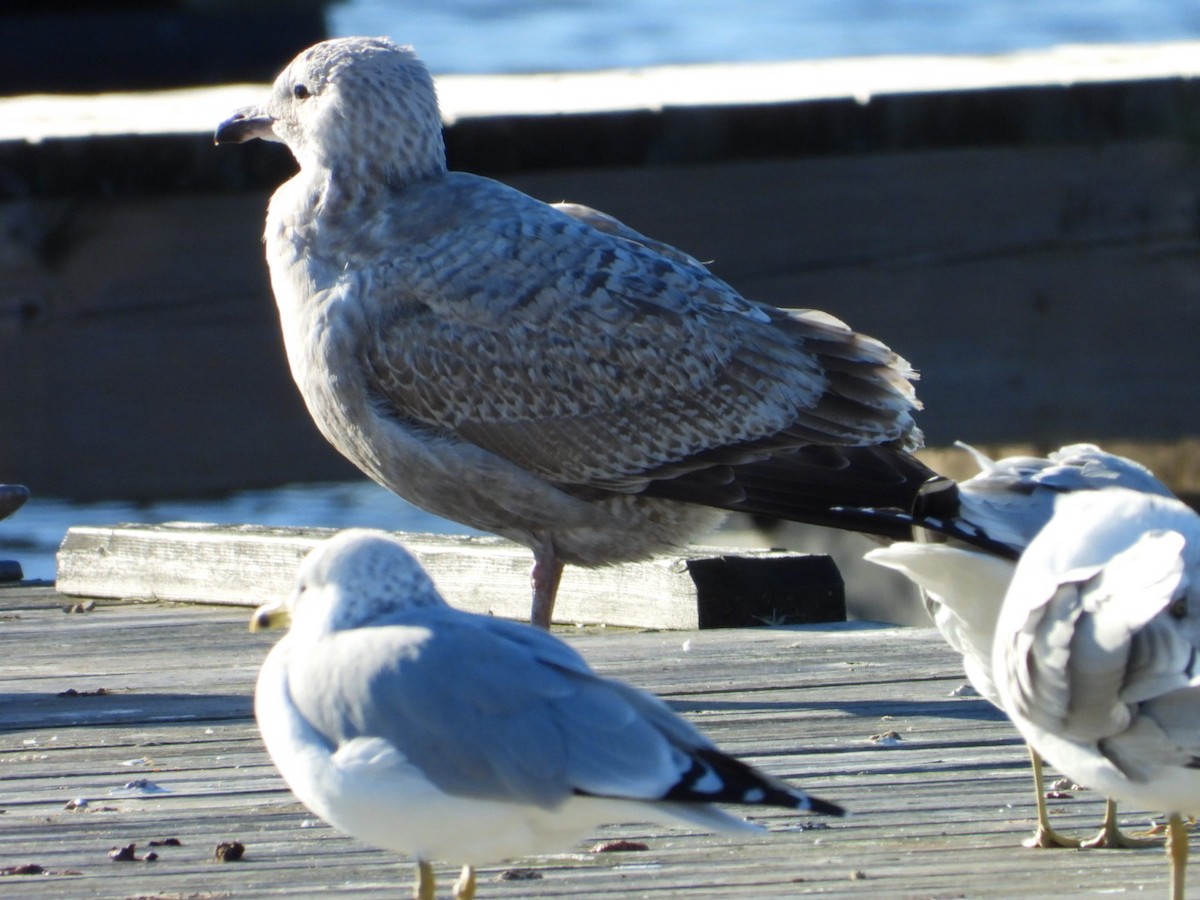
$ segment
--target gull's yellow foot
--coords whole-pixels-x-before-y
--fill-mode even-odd
[[[476,879],[473,867],[468,865],[464,865],[459,878],[455,882],[453,888],[453,895],[456,900],[474,900],[476,887]]]
[[[1079,840],[1064,836],[1051,827],[1048,822],[1044,822],[1039,819],[1034,834],[1022,841],[1022,845],[1027,848],[1038,849],[1077,849],[1082,845]]]
[[[1172,900],[1184,900],[1185,875],[1189,849],[1187,827],[1179,814],[1172,813],[1168,819],[1168,831],[1167,850],[1170,862],[1171,884],[1171,894]]]
[[[1038,821],[1034,834],[1022,841],[1022,845],[1027,848],[1040,849],[1077,849],[1082,845],[1079,840],[1061,835],[1046,822]]]
[[[1138,836],[1123,833],[1117,823],[1116,802],[1112,800],[1107,800],[1105,818],[1100,832],[1094,837],[1079,844],[1082,849],[1139,849],[1154,846],[1159,846],[1161,842],[1156,838],[1148,836]],[[1143,835],[1152,835],[1157,833],[1157,828],[1146,831]]]
[[[1062,836],[1050,825],[1048,812],[1046,804],[1043,765],[1039,754],[1030,746],[1028,747],[1033,773],[1036,800],[1037,820],[1035,833],[1021,843],[1029,848],[1049,849],[1058,848],[1077,849],[1081,844],[1078,840]]]
[[[414,886],[414,900],[435,900],[435,878],[433,869],[430,863],[422,860],[417,860],[417,876]]]

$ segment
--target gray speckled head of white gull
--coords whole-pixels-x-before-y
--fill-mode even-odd
[[[904,452],[919,446],[912,368],[887,347],[820,311],[780,309],[746,300],[693,258],[586,206],[547,204],[493,180],[446,169],[440,117],[431,77],[414,52],[387,39],[354,37],[325,41],[304,51],[281,73],[264,104],[239,111],[216,129],[219,144],[258,138],[285,142],[301,167],[270,201],[265,234],[266,252],[292,374],[318,427],[327,439],[370,477],[427,511],[518,541],[533,549],[534,622],[548,625],[563,563],[595,565],[639,559],[677,548],[733,510],[830,525],[846,524],[834,507],[892,507],[907,510],[932,472]],[[848,527],[906,537],[893,523],[854,519]]]
[[[957,530],[985,537],[1019,555],[1052,517],[1056,499],[1068,493],[1121,488],[1170,497],[1171,491],[1143,465],[1090,444],[1067,445],[1046,457],[1016,456],[995,460],[962,443],[979,464],[980,473],[958,484]],[[949,644],[962,655],[965,672],[975,689],[996,707],[1002,704],[992,673],[992,657],[997,618],[1017,564],[1015,558],[958,541],[918,529],[925,541],[899,542],[867,552],[866,559],[902,573],[921,588],[927,611]],[[1082,842],[1060,834],[1050,825],[1045,800],[1041,760],[1031,746],[1037,815],[1036,833],[1024,843],[1031,847],[1078,847]],[[1103,828],[1096,837],[1082,843],[1088,847],[1144,846],[1145,841],[1123,834],[1117,826],[1115,804],[1109,803]]]
[[[445,604],[420,566],[394,538],[379,532],[352,529],[317,547],[302,563],[296,591],[284,601],[257,609],[250,627],[292,626],[266,658],[256,686],[255,709],[262,736],[272,759],[297,797],[322,819],[372,845],[414,856],[418,862],[418,897],[433,897],[432,859],[466,863],[454,895],[471,897],[474,864],[564,849],[602,823],[640,821],[697,825],[709,831],[762,831],[761,827],[730,815],[712,804],[726,802],[840,814],[840,809],[726,755],[656,697],[595,674],[572,648],[543,629],[453,609]]]
[[[1172,897],[1182,900],[1188,845],[1182,815],[1200,815],[1200,556],[1200,516],[1174,498],[1116,488],[1066,494],[1056,501],[1053,516],[1022,555],[1000,609],[993,652],[993,675],[1003,708],[1031,746],[1069,777],[1118,800],[1169,814],[1168,846],[1172,868]]]

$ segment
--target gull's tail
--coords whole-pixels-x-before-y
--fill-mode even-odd
[[[685,463],[654,473],[644,493],[748,514],[865,533],[890,541],[917,541],[921,530],[946,536],[1007,559],[1015,559],[1018,553],[963,516],[957,483],[935,472],[910,453],[887,445],[852,447],[810,445],[763,453],[760,448],[726,448],[701,455]]]

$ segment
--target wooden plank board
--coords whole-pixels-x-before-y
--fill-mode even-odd
[[[748,626],[765,622],[814,622],[846,619],[843,583],[829,557],[787,552],[693,548],[683,555],[659,557],[645,562],[594,569],[567,567],[560,585],[555,621],[597,623],[631,627],[684,628]],[[336,532],[331,529],[303,529],[175,523],[164,525],[83,526],[70,528],[58,553],[58,589],[69,595],[256,605],[289,592],[294,584],[297,564],[313,547]],[[498,538],[399,533],[451,603],[472,611],[519,619],[529,618],[531,552],[521,546]]]
[[[1013,729],[983,700],[950,696],[962,681],[960,662],[933,630],[845,624],[679,633],[571,629],[563,634],[601,672],[658,692],[725,748],[852,810],[851,818],[827,821],[775,811],[753,816],[772,831],[761,837],[713,836],[636,824],[605,826],[569,852],[482,867],[480,899],[562,897],[590,900],[623,896],[750,898],[799,896],[916,898],[1063,896],[1166,891],[1166,861],[1161,851],[1028,851],[1018,845],[1031,826],[1032,798],[1024,750]],[[8,650],[0,658],[0,866],[41,865],[44,875],[0,875],[0,894],[34,900],[70,897],[257,898],[325,896],[330,892],[366,897],[403,897],[411,876],[406,862],[337,834],[314,819],[293,800],[266,758],[249,712],[253,680],[273,637],[246,633],[246,610],[215,606],[101,602],[89,614],[63,614],[67,600],[47,589],[0,588],[0,639]],[[1081,834],[1099,823],[1103,804],[1082,789],[1054,802],[1057,825]],[[136,842],[139,855],[169,836],[183,844],[157,848],[158,862],[113,863],[108,849]],[[643,853],[591,853],[596,842],[617,837],[645,841]],[[242,863],[214,863],[214,846],[235,839],[247,847]],[[147,778],[168,792],[130,797],[121,787],[136,778]],[[534,869],[537,880],[499,880],[512,865]],[[444,887],[456,872],[451,860],[437,866]],[[85,810],[64,809],[76,797],[91,801]],[[1144,813],[1124,810],[1128,822],[1145,821]],[[897,741],[870,740],[892,730]]]

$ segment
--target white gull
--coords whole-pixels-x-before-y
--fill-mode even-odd
[[[1030,745],[1069,777],[1115,799],[1167,813],[1173,899],[1183,900],[1188,841],[1182,817],[1200,812],[1200,516],[1176,499],[1117,488],[1068,494],[1057,499],[1053,516],[1023,553],[1006,594],[996,629],[992,674],[1004,709]]]
[[[487,178],[447,170],[437,102],[430,74],[413,51],[382,37],[327,40],[304,51],[281,73],[265,103],[238,111],[216,130],[218,144],[258,138],[286,143],[301,169],[271,197],[266,226],[266,252],[291,371],[312,416],[324,436],[370,477],[429,512],[519,541],[534,551],[532,621],[548,626],[563,562],[591,566],[640,559],[677,548],[733,510],[838,525],[843,517],[831,507],[889,506],[908,510],[920,485],[935,474],[904,452],[920,445],[911,367],[887,347],[817,310],[786,311],[745,299],[693,258],[586,206],[549,205]],[[857,520],[848,525],[901,538],[907,531]]]
[[[920,587],[927,611],[948,643],[962,655],[965,672],[973,687],[996,707],[1002,706],[992,671],[992,657],[997,618],[1016,567],[1015,555],[1023,551],[1051,518],[1056,499],[1066,493],[1101,490],[1116,487],[1169,497],[1172,492],[1143,465],[1090,444],[1067,445],[1047,457],[1015,456],[994,460],[964,444],[959,445],[972,454],[981,469],[977,475],[958,484],[958,507],[952,520],[959,530],[986,537],[1013,551],[1009,556],[934,535],[917,529],[923,541],[899,542],[867,552],[865,559],[900,572]],[[1031,847],[1078,847],[1081,842],[1061,835],[1048,823],[1041,760],[1031,747],[1038,823],[1034,835],[1024,843]],[[1117,826],[1115,805],[1110,802],[1100,835],[1084,843],[1088,847],[1141,846],[1144,842],[1121,833]]]
[[[453,609],[446,605],[421,567],[393,537],[380,533],[352,529],[320,545],[302,562],[296,590],[284,601],[259,607],[251,620],[252,629],[292,624],[262,665],[255,696],[256,717],[270,756],[297,797],[328,823],[375,846],[412,855],[418,862],[417,897],[433,898],[432,859],[468,864],[455,887],[456,898],[474,895],[473,864],[564,849],[602,823],[640,821],[696,825],[707,830],[741,832],[763,830],[712,805],[727,802],[840,814],[840,809],[726,755],[656,697],[595,674],[572,648],[543,629]]]

